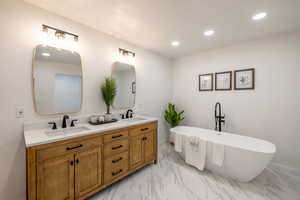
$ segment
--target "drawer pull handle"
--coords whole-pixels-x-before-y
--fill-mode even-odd
[[[121,168],[120,170],[116,172],[112,172],[112,176],[116,176],[117,175],[123,171]]]
[[[143,141],[148,139],[146,138],[148,137],[143,137],[142,139]]]
[[[115,160],[112,160],[112,163],[116,163],[122,160],[124,158],[121,157]]]
[[[123,145],[118,145],[120,146],[112,147],[112,150],[115,150],[123,147]]]
[[[123,136],[123,134],[119,134],[119,135],[112,136],[112,139],[118,138]]]
[[[66,149],[67,151],[72,150],[74,149],[83,147],[83,145],[81,143],[80,145],[73,147],[67,147]]]
[[[149,129],[150,128],[142,128],[141,131],[145,131]]]

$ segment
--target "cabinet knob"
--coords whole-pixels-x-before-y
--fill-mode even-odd
[[[77,164],[79,164],[79,160],[77,158],[76,163]]]
[[[70,164],[72,167],[74,165],[74,161],[71,161]]]

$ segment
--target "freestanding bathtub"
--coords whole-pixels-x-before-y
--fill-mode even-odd
[[[188,136],[196,136],[203,140],[207,141],[207,151],[205,168],[211,171],[219,174],[225,176],[230,177],[234,179],[242,182],[246,182],[250,181],[260,174],[267,166],[272,159],[276,151],[275,145],[267,141],[263,140],[240,135],[223,132],[219,132],[212,130],[193,127],[183,126],[178,126],[171,129],[171,134],[182,134]],[[225,145],[225,156],[223,164],[221,167],[217,166],[212,163],[212,143],[216,143]],[[184,160],[185,156],[183,144],[183,150],[180,154]]]

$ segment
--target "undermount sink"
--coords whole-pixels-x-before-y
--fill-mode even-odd
[[[129,118],[121,120],[123,121],[128,122],[135,122],[139,121],[146,120],[145,118],[137,117],[133,118]]]
[[[83,126],[81,127],[75,127],[63,129],[53,130],[49,131],[45,131],[46,134],[50,137],[62,135],[74,134],[77,133],[90,130],[89,128]]]

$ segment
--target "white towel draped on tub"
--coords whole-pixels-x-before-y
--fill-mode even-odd
[[[179,134],[175,134],[175,139],[174,144],[175,142],[174,146],[176,147],[174,147],[176,152],[182,152],[183,139],[184,135]]]
[[[197,137],[193,136],[188,137],[188,135],[185,139],[185,162],[193,166],[194,166],[200,170],[203,170],[205,166],[206,158],[206,144],[207,142]]]
[[[213,147],[212,150],[212,162],[216,165],[220,167],[223,165],[225,154],[225,148],[223,144],[221,144],[213,143],[212,146]]]

